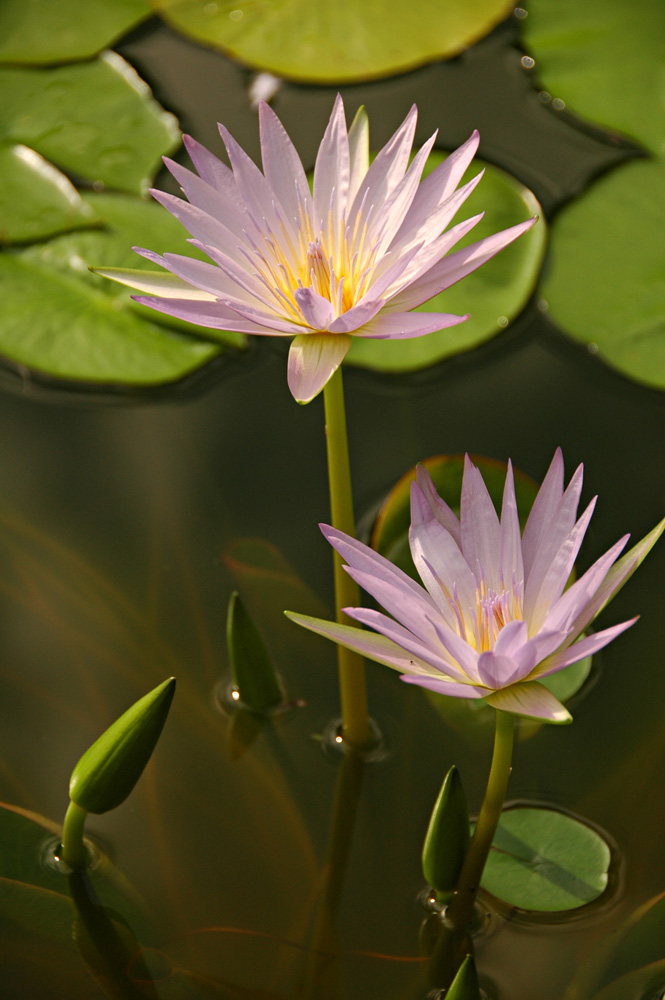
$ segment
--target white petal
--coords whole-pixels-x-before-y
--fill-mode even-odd
[[[545,720],[554,723],[564,724],[572,721],[571,715],[565,708],[545,686],[535,681],[514,684],[485,696],[486,702],[494,708],[514,714]]]
[[[351,338],[344,334],[304,334],[295,337],[291,344],[288,361],[288,385],[296,401],[300,403],[308,403],[321,391],[342,362],[351,345]]]
[[[195,287],[166,271],[156,272],[139,269],[115,268],[94,268],[93,272],[119,283],[148,294],[168,298],[187,299],[213,302],[216,297]]]

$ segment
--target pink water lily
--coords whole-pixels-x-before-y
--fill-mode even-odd
[[[440,312],[409,312],[475,270],[532,226],[533,218],[454,252],[448,253],[482,218],[481,213],[444,231],[483,174],[456,189],[479,144],[477,132],[420,183],[435,133],[409,163],[418,114],[415,105],[370,166],[368,119],[362,108],[347,131],[342,99],[338,95],[316,159],[312,192],[297,152],[276,115],[265,102],[258,106],[263,173],[220,124],[231,168],[190,137],[184,140],[197,174],[170,160],[164,160],[186,195],[187,201],[157,190],[151,194],[189,230],[191,244],[206,254],[211,263],[180,255],[135,248],[138,253],[166,270],[157,272],[109,268],[97,272],[148,294],[135,299],[157,310],[207,328],[292,338],[288,366],[288,384],[297,402],[306,403],[316,396],[339,367],[351,344],[351,336],[385,339],[418,337],[462,322],[469,317]]]
[[[595,497],[578,519],[577,510],[582,484],[582,465],[564,490],[563,455],[557,450],[520,537],[512,469],[509,462],[500,520],[478,469],[466,457],[459,519],[439,496],[427,471],[419,466],[411,494],[410,549],[424,588],[369,547],[324,524],[321,531],[347,562],[346,571],[390,613],[361,608],[344,608],[347,616],[377,631],[372,632],[287,612],[291,620],[403,673],[403,680],[445,695],[484,700],[496,709],[555,722],[568,722],[572,717],[540,680],[601,649],[632,624],[635,618],[587,636],[581,635],[641,562],[664,529],[665,520],[617,562],[629,536],[623,537],[570,586],[566,586],[595,505]]]

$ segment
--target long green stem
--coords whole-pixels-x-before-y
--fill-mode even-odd
[[[473,837],[460,874],[453,899],[446,911],[446,917],[451,924],[457,927],[469,927],[472,921],[474,905],[481,878],[500,818],[505,799],[510,775],[514,737],[514,718],[512,714],[497,710],[494,748],[488,783]]]
[[[62,832],[60,856],[62,861],[75,871],[86,867],[87,859],[86,849],[83,840],[83,833],[87,812],[78,806],[71,800],[65,818]]]
[[[355,528],[341,366],[324,387],[324,398],[329,486],[332,525],[355,538]],[[344,738],[353,746],[360,748],[368,746],[372,738],[369,724],[364,662],[360,655],[337,645],[340,696]],[[349,619],[340,611],[344,607],[357,606],[360,602],[358,586],[343,569],[341,556],[334,552],[335,601],[337,622],[349,623]]]

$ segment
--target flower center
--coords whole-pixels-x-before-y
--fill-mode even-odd
[[[488,587],[482,575],[477,587],[475,607],[463,608],[455,587],[452,597],[448,597],[450,605],[455,614],[459,636],[481,653],[493,650],[499,634],[508,622],[523,619],[522,604],[523,584],[514,578],[510,587],[503,586],[498,592]]]

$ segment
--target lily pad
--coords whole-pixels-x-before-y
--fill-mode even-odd
[[[611,856],[610,848],[602,837],[587,825],[568,815],[551,809],[523,807],[506,810],[502,815],[481,882],[484,889],[510,905],[532,911],[559,912],[580,907],[598,898],[606,890]]]
[[[181,142],[176,118],[162,109],[152,97],[148,87],[117,53],[107,52],[96,60],[54,68],[0,68],[0,139],[29,146],[72,176],[108,185],[121,190],[139,193],[147,187],[159,166],[161,155],[173,151]]]
[[[410,524],[410,488],[416,474],[415,466],[401,477],[386,498],[375,520],[370,540],[371,546],[414,578],[419,581],[408,547],[408,531]],[[459,513],[459,508],[464,465],[464,458],[460,455],[443,455],[425,459],[422,463],[432,478],[439,494],[453,510]],[[507,467],[505,463],[481,456],[471,455],[471,459],[480,470],[494,504],[500,510]],[[538,484],[515,469],[514,474],[516,498],[520,521],[523,527],[538,490]]]
[[[0,292],[4,306],[0,318],[0,354],[14,363],[51,376],[99,383],[144,386],[174,381],[203,365],[218,353],[219,348],[210,342],[180,334],[156,323],[149,323],[125,307],[120,299],[112,297],[73,276],[58,271],[18,254],[5,253],[0,255]]]
[[[392,75],[434,60],[454,56],[485,35],[511,12],[513,5],[505,0],[476,0],[471,4],[458,0],[416,0],[408,5],[395,4],[393,0],[370,0],[362,4],[354,0],[337,0],[335,4],[313,3],[308,0],[215,0],[152,0],[155,9],[177,30],[207,45],[217,47],[246,64],[289,78],[306,81],[340,83]]]
[[[2,181],[0,188],[0,243],[29,242],[51,236],[56,233],[90,225],[96,218],[90,206],[86,205],[68,178],[33,150],[22,145],[0,144],[0,174]]]
[[[499,168],[475,160],[460,183],[465,183],[485,167],[485,176],[463,206],[460,220],[484,212],[484,218],[454,249],[461,248],[537,214],[542,217],[534,227],[478,270],[420,307],[418,311],[439,311],[471,315],[465,323],[421,337],[403,340],[372,340],[354,337],[346,361],[365,367],[385,371],[403,371],[420,369],[477,346],[499,333],[521,312],[534,290],[543,260],[547,239],[547,230],[539,203],[530,190]],[[429,158],[425,176],[445,159],[445,153],[436,150]]]
[[[552,229],[550,262],[542,286],[542,295],[548,304],[551,317],[567,334],[589,345],[591,351],[625,375],[648,386],[665,389],[665,163],[657,160],[635,161],[600,179],[579,199],[572,203],[558,215]]]
[[[534,58],[539,81],[545,89],[566,102],[578,114],[636,139],[657,153],[662,153],[665,142],[665,91],[663,87],[665,8],[660,0],[645,0],[637,4],[624,0],[535,0],[529,6],[529,16],[523,21],[524,44]]]
[[[43,63],[71,61],[89,58],[113,42],[151,14],[149,0],[42,0],[4,0],[0,6],[0,63]]]

